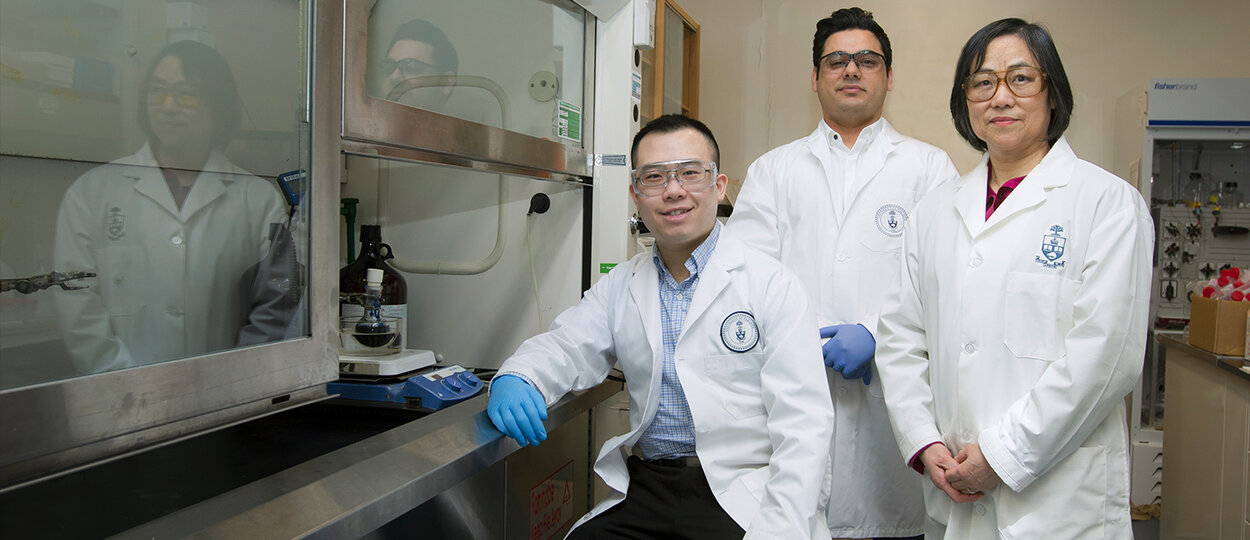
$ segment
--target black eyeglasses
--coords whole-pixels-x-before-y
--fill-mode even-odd
[[[388,75],[392,73],[397,69],[404,78],[411,78],[423,75],[431,75],[439,73],[437,67],[433,65],[414,58],[394,59],[386,58],[378,62],[378,67],[381,72]]]
[[[1036,96],[1046,88],[1046,76],[1039,68],[1031,66],[1023,66],[1004,71],[977,72],[966,77],[963,87],[967,100],[971,102],[984,102],[993,98],[1002,82],[1005,82],[1008,89],[1014,96],[1022,98]]]
[[[885,66],[884,56],[874,51],[868,50],[863,50],[855,53],[850,53],[843,51],[835,51],[822,56],[818,64],[825,70],[834,73],[839,73],[845,70],[849,63],[854,61],[860,71],[869,72],[877,72]]]

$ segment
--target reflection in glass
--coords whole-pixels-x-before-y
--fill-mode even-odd
[[[442,30],[426,20],[414,19],[399,26],[394,33],[384,58],[377,62],[376,71],[381,83],[375,94],[392,101],[400,101],[411,106],[432,110],[441,110],[452,92],[459,63],[457,52]]]
[[[53,260],[55,269],[90,270],[98,275],[88,288],[56,292],[55,303],[65,345],[79,373],[94,373],[212,352],[284,337],[300,299],[299,269],[289,218],[292,213],[276,187],[233,164],[223,152],[240,127],[240,99],[233,74],[220,52],[194,40],[172,43],[155,56],[139,87],[138,124],[148,140],[136,153],[84,173],[67,189],[58,212]]]
[[[475,1],[435,3],[378,2],[369,14],[366,86],[369,96],[513,131],[579,146],[580,130],[559,129],[561,104],[567,110],[583,111],[585,11],[569,0],[482,3]],[[548,90],[554,84],[554,91],[534,92],[533,84]]]

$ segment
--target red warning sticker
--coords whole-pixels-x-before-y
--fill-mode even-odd
[[[569,462],[532,488],[530,492],[529,540],[546,540],[575,518],[572,494],[573,476],[573,463],[571,459]]]

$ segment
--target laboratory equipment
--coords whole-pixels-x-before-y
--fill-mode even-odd
[[[1250,79],[1167,78],[1150,80],[1147,92],[1147,119],[1140,182],[1155,222],[1156,239],[1150,320],[1152,321],[1141,385],[1133,394],[1134,413],[1130,419],[1133,443],[1132,500],[1136,505],[1158,502],[1162,488],[1161,473],[1163,432],[1152,427],[1162,425],[1164,403],[1163,358],[1159,335],[1178,337],[1189,323],[1191,283],[1217,277],[1222,269],[1250,265],[1250,241],[1244,231],[1250,224],[1250,208],[1244,207],[1244,190],[1250,187],[1250,149],[1247,144],[1250,138]]]
[[[482,381],[460,366],[453,365],[426,370],[436,363],[436,356],[429,350],[402,350],[403,320],[382,315],[382,293],[383,269],[367,268],[364,293],[345,293],[343,297],[362,309],[361,316],[348,315],[340,318],[340,351],[339,360],[340,380],[327,384],[327,393],[340,395],[341,399],[369,404],[431,410],[438,410],[473,396],[483,387]]]
[[[0,279],[0,292],[15,290],[24,294],[30,294],[54,286],[58,286],[65,290],[77,290],[87,288],[87,285],[73,286],[67,282],[80,279],[95,277],[96,273],[82,271],[54,272],[24,278]]]
[[[374,356],[395,354],[400,352],[403,332],[398,318],[390,317],[381,317],[376,320],[363,321],[360,317],[349,316],[340,318],[340,358],[344,355],[353,356]]]
[[[397,346],[402,349],[403,344],[402,335],[407,327],[407,283],[403,276],[385,261],[394,257],[392,250],[388,244],[382,242],[380,225],[361,225],[360,230],[361,253],[354,261],[340,270],[340,316],[345,319],[354,317],[358,319],[366,314],[366,308],[359,295],[366,293],[367,277],[371,271],[377,271],[380,276],[380,289],[377,296],[380,311],[379,315],[396,319],[394,328],[399,339]]]
[[[349,361],[353,373],[344,373],[340,380],[327,384],[327,393],[339,394],[341,401],[350,401],[368,405],[425,410],[439,410],[473,397],[486,386],[475,374],[458,365],[429,367],[433,362],[433,354],[428,351],[406,351],[401,363],[392,364],[385,367],[402,369],[410,365],[426,364],[427,369],[419,369],[396,376],[374,376],[360,375],[358,370],[363,366],[368,366],[357,361]]]
[[[307,189],[307,182],[308,178],[306,170],[298,169],[297,170],[285,172],[277,176],[277,182],[283,194],[284,198],[290,206],[298,206],[303,196]]]

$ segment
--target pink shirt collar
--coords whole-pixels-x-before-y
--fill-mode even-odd
[[[1025,179],[1025,175],[1007,180],[996,193],[990,186],[989,177],[992,173],[992,169],[987,175],[987,182],[985,219],[988,220],[993,213],[1003,202],[1018,186]]]

